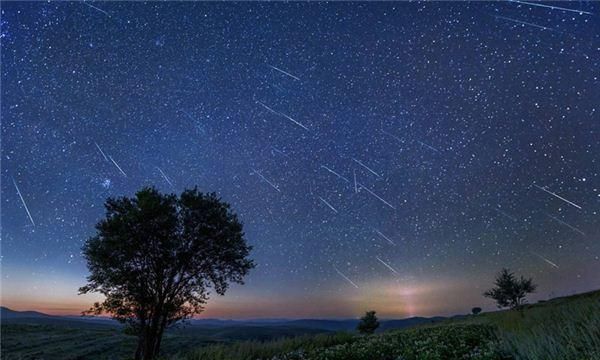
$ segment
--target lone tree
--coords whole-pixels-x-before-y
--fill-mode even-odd
[[[477,314],[481,313],[482,309],[479,307],[473,307],[472,310],[472,314],[475,315],[479,315]]]
[[[255,264],[248,258],[251,247],[246,244],[241,224],[227,203],[221,201],[214,193],[204,194],[195,189],[186,190],[179,196],[162,194],[153,188],[143,188],[132,197],[110,198],[106,201],[106,217],[96,225],[96,235],[88,239],[82,249],[90,272],[86,285],[80,288],[80,294],[95,292],[103,294],[106,299],[101,303],[95,303],[87,314],[107,313],[117,320],[127,325],[127,330],[139,337],[135,356],[136,360],[155,359],[158,355],[164,330],[171,325],[201,312],[208,298],[210,287],[219,295],[224,295],[230,282],[243,284],[243,278]]]
[[[360,320],[359,324],[357,325],[357,329],[360,333],[365,334],[372,334],[380,325],[376,316],[376,311],[367,311],[363,317]]]
[[[503,308],[508,307],[512,309],[515,309],[526,303],[526,295],[534,292],[537,286],[533,282],[532,278],[527,279],[521,276],[519,279],[508,269],[504,268],[497,276],[495,282],[495,287],[485,292],[484,296],[494,299],[496,301],[499,308]]]

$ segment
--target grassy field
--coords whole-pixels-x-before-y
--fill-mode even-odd
[[[31,360],[35,359],[54,360],[72,360],[77,359],[106,360],[129,359],[135,350],[136,337],[125,335],[120,327],[107,323],[45,318],[43,319],[27,319],[15,321],[3,321],[1,328],[1,351],[0,358],[4,360]],[[188,326],[171,330],[165,334],[162,350],[164,354],[175,354],[182,351],[189,351],[211,345],[237,343],[247,340],[260,341],[267,341],[283,337],[297,337],[301,335],[322,333],[323,330],[277,326],[273,327],[247,326],[209,327]]]
[[[597,291],[526,306],[522,311],[501,311],[445,320],[434,324],[421,325],[402,330],[393,330],[368,336],[345,333],[330,333],[314,334],[320,331],[286,327],[235,326],[218,328],[202,327],[185,327],[169,331],[163,342],[163,359],[174,360],[401,360],[465,359],[588,360],[600,359],[600,291]],[[136,338],[124,334],[119,327],[107,324],[45,319],[33,324],[26,321],[2,322],[1,359],[11,360],[42,359],[48,360],[69,359],[130,359],[134,349]]]
[[[172,356],[170,360],[248,360],[259,359],[282,360],[390,360],[477,359],[586,360],[600,359],[600,291],[596,291],[527,306],[521,311],[503,311],[488,313],[456,319],[450,319],[434,325],[423,325],[404,330],[391,331],[369,336],[342,334],[303,338],[264,343],[256,342],[245,342],[229,346],[206,346],[195,351]]]

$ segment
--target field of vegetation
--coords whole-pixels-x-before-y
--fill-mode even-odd
[[[587,360],[600,359],[600,291],[597,291],[526,306],[520,311],[514,310],[488,313],[457,319],[451,319],[435,325],[424,325],[404,330],[389,331],[381,334],[363,336],[347,334],[325,335],[267,342],[242,342],[229,346],[206,346],[191,352],[171,356],[169,360],[249,360],[258,359],[281,360],[393,360],[476,359]]]
[[[600,290],[525,306],[522,311],[501,311],[450,319],[432,324],[421,325],[402,330],[392,330],[365,336],[349,333],[306,333],[307,329],[276,327],[264,328],[251,326],[218,328],[185,327],[170,331],[165,336],[162,352],[164,360],[391,360],[476,359],[587,360],[600,359]],[[1,358],[9,360],[43,359],[48,360],[69,359],[116,360],[130,359],[135,347],[136,338],[124,334],[121,328],[104,324],[69,321],[62,323],[51,318],[36,324],[25,322],[2,323]]]

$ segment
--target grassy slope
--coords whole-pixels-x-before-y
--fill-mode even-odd
[[[3,321],[1,328],[1,360],[16,360],[40,359],[49,360],[89,359],[93,360],[126,359],[135,351],[136,337],[125,335],[120,327],[110,323],[94,322],[48,318],[39,319],[22,319]],[[187,326],[170,330],[165,335],[163,342],[163,354],[173,354],[183,350],[189,350],[208,345],[244,340],[258,340],[263,341],[275,339],[285,336],[290,337],[306,334],[314,334],[324,332],[320,330],[295,327],[283,327],[235,326],[210,328],[197,326]]]
[[[262,359],[293,360],[365,360],[452,359],[522,359],[549,360],[560,359],[569,360],[600,359],[600,290],[528,306],[522,311],[500,311],[457,319],[450,319],[438,324],[417,326],[413,328],[364,337],[346,334],[328,335],[291,339],[265,343],[255,342],[244,342],[229,346],[207,346],[190,353],[175,356],[170,359],[203,360],[239,360]]]

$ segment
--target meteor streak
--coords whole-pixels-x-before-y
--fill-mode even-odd
[[[397,209],[395,207],[385,200],[363,185],[359,183],[358,182],[359,187],[366,190],[368,192],[373,196],[385,204],[389,207],[393,209]]]
[[[376,257],[377,260],[390,270],[395,274],[398,275],[398,272],[392,267],[387,263],[378,257]]]
[[[556,217],[549,214],[546,214],[547,216],[565,226],[566,226],[572,230],[584,236],[586,235],[584,232],[577,228],[563,221]]]
[[[367,166],[359,160],[355,159],[357,158],[352,158],[354,161],[364,168],[378,177],[381,177],[381,175],[380,175],[376,172]]]
[[[310,131],[308,128],[301,123],[289,116],[283,113],[279,112],[275,110],[263,103],[259,101],[257,101],[257,103],[269,111],[275,114],[282,116],[291,121],[297,125],[308,131]]]
[[[347,182],[351,182],[348,179],[336,172],[328,167],[324,165],[321,165],[321,167],[325,169],[329,172],[333,174],[339,178]]]
[[[394,242],[378,230],[376,229],[373,230],[380,236],[389,242],[393,245],[396,245],[395,242]]]
[[[502,16],[496,15],[498,16],[494,16],[497,18],[509,21],[515,23],[521,24],[522,25],[526,25],[537,28],[550,31],[559,32],[557,30],[543,26],[528,22],[518,20]]]
[[[333,266],[336,272],[348,282],[353,286],[358,289],[359,287],[351,280],[339,270],[334,265],[334,266]]]
[[[583,14],[594,15],[593,13],[585,11],[561,7],[548,5],[537,3],[522,1],[512,0],[508,0],[510,1],[521,4],[540,7],[547,8],[554,10],[559,10],[578,13],[579,15]]]
[[[95,145],[102,155],[106,161],[109,161],[108,157],[106,155],[100,147],[95,141],[94,143]]]
[[[421,145],[426,147],[436,152],[440,152],[440,151],[432,146],[429,145],[421,141],[416,140],[421,144]]]
[[[88,3],[84,1],[83,3],[92,8],[103,13],[110,18],[111,17],[109,13],[104,10],[101,9]]]
[[[319,196],[319,199],[327,206],[333,211],[337,214],[338,212],[332,205],[323,198]]]
[[[578,205],[560,196],[555,193],[548,190],[544,187],[541,187],[535,184],[532,184],[539,189],[544,191],[552,195],[569,204],[579,209],[583,209]]]
[[[109,158],[112,162],[125,177],[127,177],[127,175],[121,168],[115,160],[109,155],[108,158],[109,156]]]
[[[514,217],[501,210],[498,208],[494,208],[494,210],[495,210],[502,215],[514,221],[516,221],[518,220]]]
[[[30,212],[26,203],[14,178],[12,178],[12,180],[18,194],[23,205],[32,224],[33,225],[35,226],[35,223]]]
[[[170,184],[173,187],[174,186],[170,179],[169,179],[163,171],[162,169],[157,166],[156,167],[159,171],[162,176],[166,182]]]
[[[538,257],[547,263],[554,267],[558,269],[559,267],[558,265],[546,258],[539,254],[532,252],[530,252],[534,255]]]
[[[271,68],[284,74],[295,79],[296,80],[301,80],[301,79],[283,70],[271,65],[268,66],[271,67]]]
[[[272,187],[279,192],[280,192],[280,189],[270,181],[266,178],[258,171],[254,169],[252,169],[254,173],[258,175],[258,176]]]

